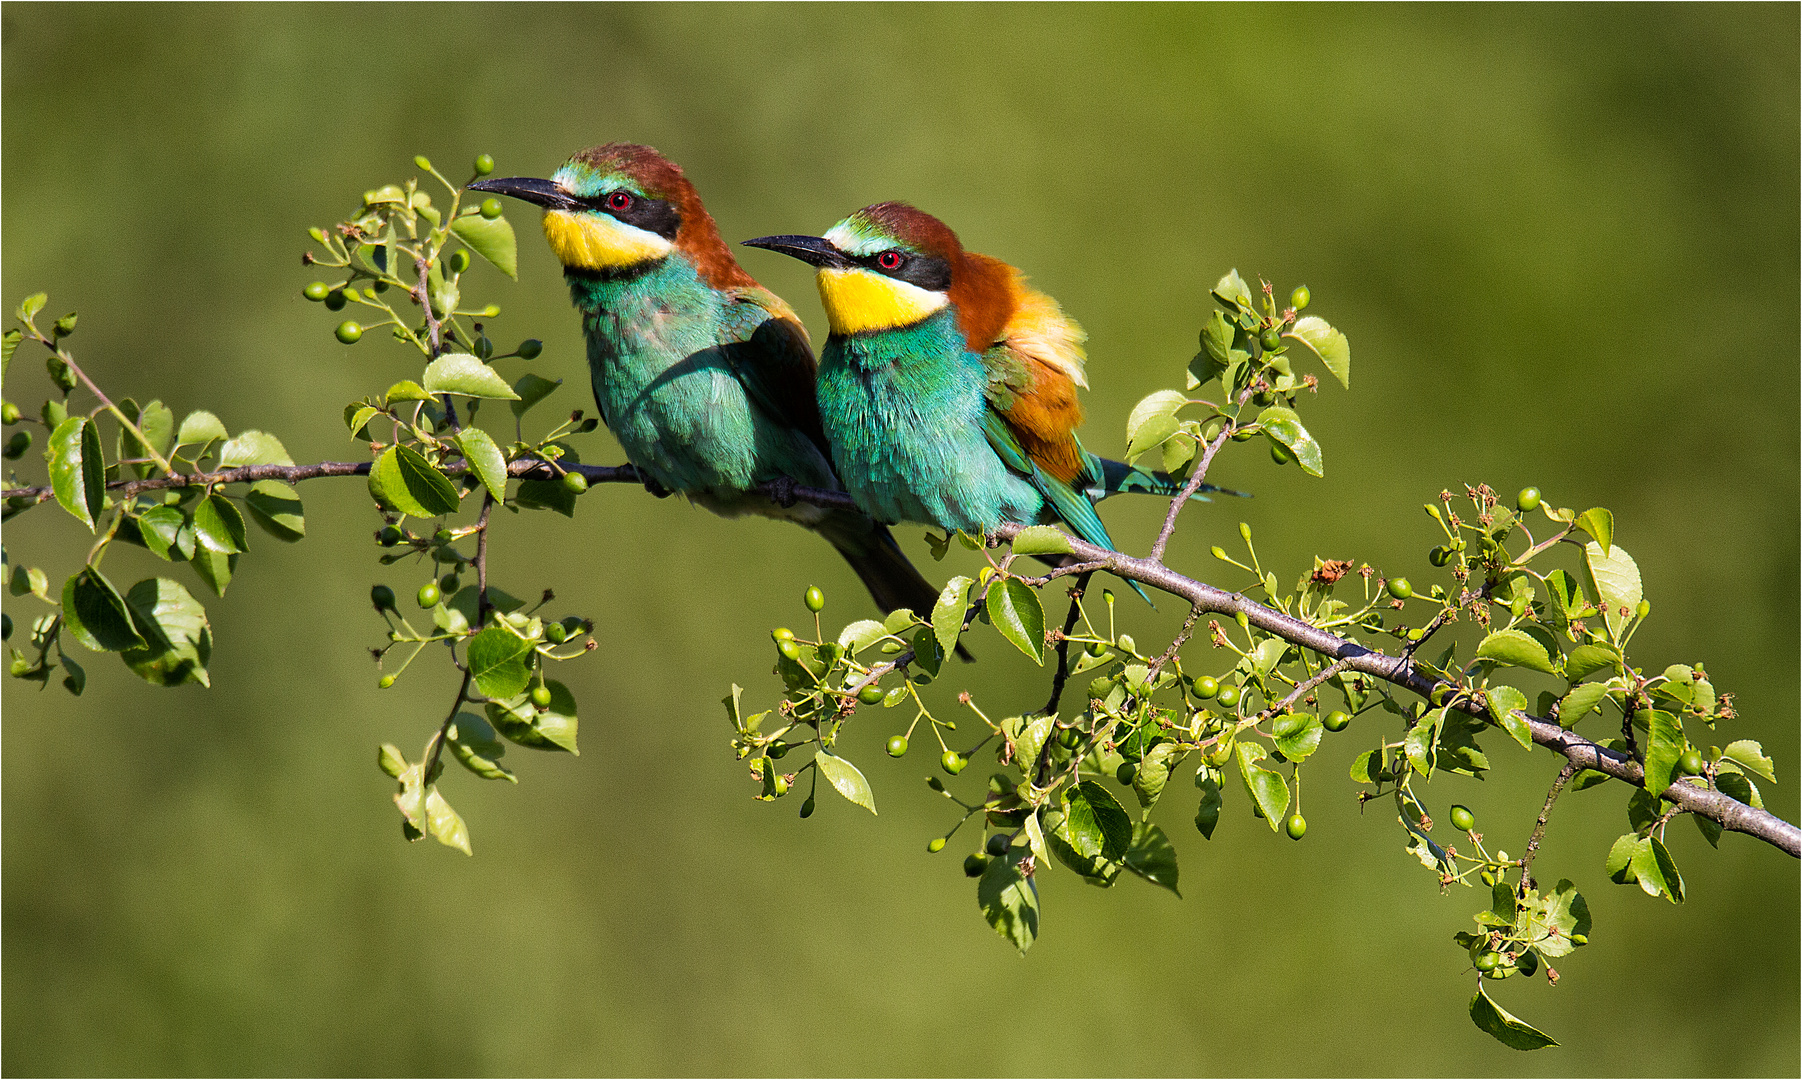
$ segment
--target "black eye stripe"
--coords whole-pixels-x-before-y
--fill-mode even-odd
[[[930,291],[946,291],[951,284],[951,269],[948,262],[940,258],[890,249],[870,256],[851,256],[851,261],[877,273],[910,283]],[[899,266],[891,269],[883,267],[879,261],[885,254],[900,254],[902,261]]]
[[[608,198],[616,192],[607,192],[600,195],[578,200],[587,208],[613,217],[623,222],[656,234],[668,240],[674,240],[681,223],[680,215],[672,202],[627,192],[631,199],[630,205],[621,211],[608,206]]]

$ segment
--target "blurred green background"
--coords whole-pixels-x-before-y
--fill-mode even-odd
[[[1744,714],[1728,737],[1759,737],[1780,765],[1771,808],[1795,820],[1798,784],[1798,12],[1796,7],[55,6],[7,3],[3,23],[4,304],[47,288],[51,315],[78,308],[77,354],[108,389],[278,433],[298,461],[350,457],[340,406],[417,371],[417,360],[378,334],[347,350],[301,293],[306,226],[329,224],[424,152],[456,175],[481,151],[505,174],[547,175],[574,149],[609,140],[648,141],[687,167],[728,238],[820,230],[864,203],[903,197],[945,218],[970,246],[1023,267],[1091,332],[1090,448],[1117,455],[1133,402],[1180,379],[1216,277],[1230,267],[1312,289],[1316,307],[1354,342],[1354,390],[1323,389],[1308,421],[1327,449],[1328,479],[1312,482],[1253,447],[1223,455],[1216,477],[1258,497],[1188,512],[1172,563],[1225,585],[1241,583],[1206,555],[1243,517],[1286,582],[1320,556],[1362,558],[1426,584],[1435,528],[1418,507],[1442,487],[1539,485],[1557,505],[1612,507],[1657,611],[1633,645],[1644,666],[1701,659]],[[1562,966],[1564,981],[1499,984],[1497,999],[1565,1044],[1523,1060],[1470,1025],[1464,961],[1449,939],[1482,903],[1464,890],[1442,899],[1381,808],[1359,817],[1343,769],[1373,739],[1374,715],[1329,742],[1308,774],[1306,841],[1274,839],[1235,788],[1212,843],[1192,829],[1193,790],[1175,786],[1157,815],[1179,846],[1184,899],[1131,880],[1104,894],[1059,869],[1044,876],[1044,933],[1023,961],[984,925],[958,865],[968,834],[928,857],[949,808],[920,786],[928,756],[882,757],[895,714],[874,713],[847,745],[876,785],[880,819],[828,798],[813,821],[752,801],[718,704],[734,679],[761,708],[775,700],[767,628],[803,619],[802,588],[821,583],[836,621],[868,615],[867,600],[827,547],[790,526],[719,518],[620,486],[590,493],[575,518],[504,519],[497,532],[497,582],[597,618],[601,651],[563,671],[582,706],[581,758],[513,752],[518,788],[446,774],[478,855],[403,844],[374,745],[419,746],[455,689],[442,660],[381,694],[366,652],[383,630],[365,603],[373,580],[412,590],[416,571],[378,567],[361,483],[307,483],[308,540],[288,548],[261,537],[225,600],[211,599],[214,689],[151,690],[111,659],[92,658],[87,696],[4,685],[4,1068],[5,1073],[1376,1074],[1795,1074],[1798,1069],[1798,863],[1734,834],[1712,853],[1687,823],[1671,827],[1691,898],[1681,909],[1607,882],[1601,860],[1626,821],[1618,785],[1568,795],[1555,812],[1539,871],[1576,879],[1595,912],[1594,944]],[[544,338],[536,371],[570,380],[552,405],[588,408],[577,321],[531,214],[508,209],[521,231],[521,281],[479,271],[496,339]],[[1432,805],[1467,802],[1500,846],[1520,849],[1555,762],[1489,736],[1498,776],[1433,784]],[[994,716],[1041,700],[1043,675],[993,637],[937,693],[969,687]],[[44,509],[7,528],[14,558],[68,574],[86,539],[66,516]],[[744,263],[825,332],[805,266],[749,251]],[[1122,545],[1143,550],[1162,508],[1119,499],[1105,513]],[[1176,623],[1126,597],[1120,610],[1144,643]],[[7,395],[34,410],[42,394],[29,349]],[[149,555],[126,548],[107,561],[116,580],[158,572]],[[910,527],[902,539],[934,578],[969,568],[967,552],[935,565]],[[585,460],[620,460],[603,432]]]

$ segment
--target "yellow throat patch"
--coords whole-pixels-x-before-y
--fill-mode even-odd
[[[828,268],[817,271],[817,283],[832,333],[842,335],[895,328],[916,323],[946,306],[948,299],[945,294],[933,292],[902,281],[859,268]]]
[[[627,267],[663,257],[673,249],[672,243],[657,234],[625,224],[605,214],[547,210],[543,216],[543,229],[553,252],[564,266],[595,271]]]

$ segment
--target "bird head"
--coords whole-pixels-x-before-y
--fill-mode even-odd
[[[468,189],[512,196],[545,208],[543,226],[548,242],[566,270],[606,274],[627,271],[659,261],[676,250],[693,259],[705,279],[718,286],[753,284],[721,240],[714,222],[681,169],[650,147],[624,143],[611,143],[578,152],[548,179],[516,177],[487,179],[470,184]]]
[[[958,300],[972,271],[980,278],[982,270],[963,249],[955,233],[936,218],[904,203],[885,202],[860,209],[819,237],[791,235],[771,236],[744,241],[745,245],[779,251],[817,267],[817,281],[832,333],[840,336],[898,328],[916,324]]]

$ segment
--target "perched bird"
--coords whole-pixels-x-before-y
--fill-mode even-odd
[[[887,529],[857,511],[778,503],[749,489],[786,479],[807,487],[839,491],[814,394],[815,360],[806,331],[789,306],[741,269],[683,170],[649,147],[615,143],[579,151],[549,179],[497,178],[472,183],[469,189],[512,196],[544,207],[543,230],[564,271],[573,302],[582,317],[593,390],[602,419],[620,442],[629,461],[656,484],[728,517],[751,513],[794,521],[821,534],[847,559],[884,612],[905,606],[923,614],[931,611],[938,592],[910,564]]]
[[[1086,385],[1082,330],[1053,299],[1027,286],[1021,273],[1004,262],[964,249],[953,231],[936,218],[901,202],[887,202],[860,209],[822,236],[767,236],[744,243],[790,255],[814,265],[831,332],[821,356],[817,393],[824,428],[840,478],[857,503],[881,523],[908,521],[982,534],[1001,524],[1065,522],[1081,539],[1111,549],[1114,545],[1093,504],[1125,490],[1175,496],[1184,481],[1099,457],[1085,450],[1073,432],[1084,417],[1075,391]]]

